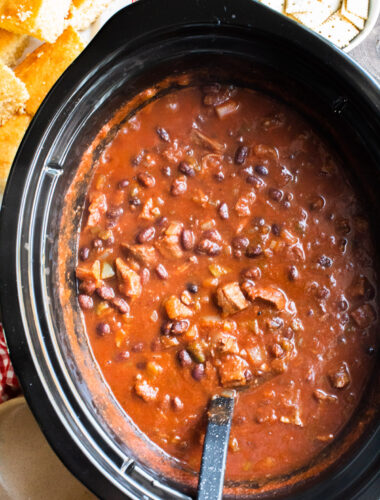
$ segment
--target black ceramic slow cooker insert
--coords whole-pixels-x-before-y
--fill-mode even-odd
[[[66,195],[82,156],[101,128],[125,102],[167,77],[198,69],[206,78],[221,77],[228,81],[269,92],[286,101],[308,117],[347,159],[348,173],[365,201],[374,229],[380,213],[380,90],[377,84],[342,52],[294,22],[251,0],[141,0],[114,16],[57,83],[44,102],[27,132],[14,163],[3,200],[0,231],[0,298],[6,336],[12,360],[29,404],[53,448],[72,472],[102,499],[187,499],[193,496],[196,477],[168,458],[135,429],[110,392],[91,354],[76,302],[73,274],[77,241],[76,234],[82,213],[86,182],[78,186],[76,200],[68,202]],[[281,478],[261,491],[255,483],[242,485],[246,498],[338,499],[377,498],[380,485],[379,370],[377,369],[351,422],[325,455],[336,453],[339,459],[333,462],[319,476],[295,475],[292,486],[287,478]],[[72,308],[75,339],[68,337],[59,295],[57,275],[57,256],[61,213],[71,203],[73,231],[66,263],[67,281],[72,293],[64,307]],[[337,452],[355,431],[359,436],[341,453]],[[113,135],[107,136],[94,153],[93,162]],[[226,495],[234,498],[235,485],[227,484]],[[143,450],[150,448],[158,458],[154,463]],[[375,245],[379,247],[379,235],[373,230]],[[361,421],[365,421],[364,432],[357,432]]]

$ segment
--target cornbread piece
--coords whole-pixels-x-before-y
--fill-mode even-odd
[[[0,29],[0,63],[4,64],[8,66],[12,66],[16,64],[17,59],[21,56],[28,42],[28,37],[25,35],[21,35],[14,33],[12,33],[2,29]]]
[[[6,124],[0,127],[0,198],[3,193],[8,175],[11,166],[19,145],[31,120],[27,115],[16,115],[9,120],[8,120]]]
[[[16,33],[30,35],[47,42],[53,43],[64,30],[64,22],[69,10],[71,0],[0,0],[0,28]]]
[[[83,44],[79,36],[76,31],[69,26],[54,44],[44,44],[28,55],[25,59],[15,70],[16,75],[24,82],[29,92],[30,97],[26,104],[26,111],[30,116],[34,115],[43,100],[51,88],[64,71],[79,54],[83,48]]]
[[[110,4],[112,0],[73,0],[70,10],[68,22],[74,29],[79,30],[83,30],[88,28],[102,13]]]
[[[6,66],[0,63],[0,125],[3,125],[12,115],[23,111],[29,96],[25,84],[18,78],[16,76],[12,70]]]

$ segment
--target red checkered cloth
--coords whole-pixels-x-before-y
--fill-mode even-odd
[[[9,356],[7,347],[5,341],[2,325],[0,323],[0,403],[5,401],[16,395],[19,391],[19,384],[14,372]]]

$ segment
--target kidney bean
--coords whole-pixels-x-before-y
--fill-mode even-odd
[[[81,308],[86,310],[94,308],[93,307],[93,299],[89,296],[84,294],[80,294],[78,297],[78,300]]]
[[[141,172],[137,175],[137,179],[141,186],[148,188],[151,188],[155,186],[155,178],[150,174],[146,172]]]
[[[163,216],[157,219],[155,223],[158,228],[161,229],[165,229],[168,227],[169,223],[168,218]]]
[[[129,204],[133,207],[137,207],[141,205],[141,201],[138,197],[134,196],[129,199]]]
[[[188,283],[187,285],[187,289],[190,293],[194,294],[198,293],[199,289],[199,288],[196,284],[192,283]]]
[[[87,247],[82,247],[79,252],[79,256],[82,261],[86,261],[89,257],[90,253],[90,249]]]
[[[181,244],[184,250],[188,251],[193,249],[195,245],[195,236],[193,232],[194,231],[184,229],[181,234]]]
[[[249,174],[245,179],[248,184],[252,185],[257,189],[261,187],[264,183],[261,179],[256,176],[252,174]]]
[[[130,310],[130,307],[128,303],[123,299],[119,297],[116,297],[112,299],[112,305],[122,314],[128,314]]]
[[[155,269],[157,275],[160,279],[164,280],[168,279],[169,275],[166,269],[162,264],[158,264],[156,268]]]
[[[141,352],[144,350],[144,343],[142,342],[140,342],[133,345],[131,350],[136,353]]]
[[[263,176],[267,176],[269,173],[268,168],[263,165],[256,165],[255,167],[255,171],[258,175]]]
[[[272,233],[276,236],[280,236],[281,232],[281,228],[278,224],[274,223],[271,228]]]
[[[131,159],[131,163],[134,167],[139,166],[142,161],[144,157],[144,152],[142,151],[140,151],[140,153]]]
[[[117,185],[118,189],[122,190],[129,186],[129,182],[130,183],[128,179],[123,179],[119,181]]]
[[[92,295],[95,291],[96,287],[96,284],[92,281],[84,281],[79,285],[79,289],[84,292],[84,294],[88,295]]]
[[[140,276],[141,284],[144,285],[149,282],[150,276],[150,272],[148,268],[143,268],[141,272],[140,271]]]
[[[248,269],[243,272],[243,277],[250,280],[257,280],[261,278],[261,271],[259,267],[254,267],[249,269]]]
[[[172,405],[174,410],[176,411],[180,411],[183,410],[184,406],[184,405],[180,398],[178,397],[174,397],[172,401]]]
[[[219,206],[218,211],[218,213],[221,219],[226,220],[229,218],[229,211],[227,203],[223,203]]]
[[[232,247],[235,249],[240,250],[244,250],[249,246],[249,242],[250,243],[248,238],[240,236],[236,236],[238,237],[234,237],[232,241]]]
[[[115,361],[121,362],[122,361],[128,360],[130,357],[130,352],[128,351],[122,351],[118,353],[117,353],[115,357]]]
[[[94,239],[92,243],[94,248],[97,249],[102,249],[103,247],[103,240],[99,239],[101,238],[98,238]]]
[[[270,188],[268,192],[271,199],[277,202],[281,201],[281,200],[283,196],[283,192],[281,190],[274,188]]]
[[[143,229],[137,234],[136,238],[136,242],[140,244],[143,244],[150,241],[154,239],[155,235],[155,229],[152,225],[150,227]]]
[[[246,256],[249,258],[253,258],[257,257],[261,255],[263,251],[261,246],[259,245],[251,245],[247,248],[246,252]]]
[[[282,348],[279,344],[275,343],[270,346],[271,354],[276,358],[280,358],[284,353],[284,352]]]
[[[96,331],[99,336],[103,336],[109,334],[111,331],[110,325],[108,323],[104,322],[99,322],[96,327]]]
[[[174,320],[170,329],[170,333],[174,335],[180,335],[186,332],[189,328],[190,324],[189,320],[184,319],[184,320]]]
[[[222,250],[222,247],[215,242],[212,241],[208,239],[205,239],[200,242],[199,243],[196,248],[196,251],[201,254],[205,254],[209,256],[215,256],[220,254]]]
[[[170,138],[169,134],[165,129],[161,127],[157,127],[156,130],[157,133],[161,140],[165,142],[170,142]]]
[[[161,334],[162,335],[170,335],[172,326],[173,326],[173,322],[171,321],[165,321],[161,326],[161,330],[160,328]]]
[[[197,381],[199,381],[204,377],[205,373],[205,368],[203,364],[198,364],[193,368],[191,373],[193,378]]]
[[[296,266],[293,265],[289,267],[288,274],[288,278],[290,281],[294,281],[299,278],[298,277],[299,275],[298,270]]]
[[[189,177],[194,177],[195,175],[195,171],[193,167],[186,161],[181,161],[179,164],[178,169],[180,172]]]
[[[103,286],[96,288],[96,293],[104,300],[110,300],[114,298],[115,297],[115,293],[113,289],[110,287],[103,285]]]
[[[179,362],[182,367],[187,367],[192,365],[192,360],[190,354],[184,349],[181,350],[177,352],[177,357]]]
[[[247,146],[243,146],[243,145],[238,147],[235,153],[235,156],[234,160],[236,164],[240,165],[244,164],[248,155],[249,149]]]
[[[203,232],[203,238],[209,239],[213,241],[218,242],[222,240],[222,238],[220,234],[217,230],[213,229],[211,229]]]
[[[174,180],[171,186],[171,194],[174,196],[179,196],[185,193],[187,189],[187,184],[185,175]]]
[[[124,211],[122,207],[110,207],[107,212],[106,215],[108,218],[113,219],[117,219],[121,216],[123,215]]]

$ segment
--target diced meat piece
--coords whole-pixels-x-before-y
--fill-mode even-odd
[[[163,239],[156,243],[156,246],[160,253],[165,257],[172,258],[172,257],[179,258],[183,257],[183,249],[182,251],[180,240],[183,227],[183,224],[178,222],[171,222],[165,232]]]
[[[351,312],[351,316],[356,325],[363,329],[368,327],[372,324],[376,317],[373,309],[370,304],[365,304],[360,306]]]
[[[371,299],[374,295],[374,289],[368,279],[364,276],[360,276],[353,282],[349,289],[350,295],[354,298],[360,298]]]
[[[256,300],[256,299],[260,299],[266,302],[269,302],[273,305],[279,310],[285,309],[287,302],[287,297],[284,292],[274,287],[269,286],[265,287],[257,287],[252,281],[246,281],[242,284],[242,288],[245,293],[252,302]]]
[[[156,266],[158,261],[158,257],[157,252],[154,246],[143,244],[132,245],[126,244],[121,245],[125,251],[127,256],[131,257],[144,266],[150,268]]]
[[[179,319],[191,317],[193,315],[193,311],[188,307],[181,302],[179,298],[173,295],[166,300],[164,305],[168,316],[171,319]]]
[[[101,265],[99,260],[95,260],[90,266],[78,266],[76,269],[76,276],[79,280],[84,281],[94,281],[96,282],[100,280],[101,269]]]
[[[148,384],[146,380],[144,380],[136,382],[135,386],[135,390],[136,394],[146,402],[151,402],[156,400],[158,395],[158,388],[152,387],[152,386]]]
[[[325,391],[318,389],[316,389],[313,393],[313,395],[317,401],[336,402],[337,402],[338,399],[336,395],[327,393]]]
[[[223,332],[219,332],[213,336],[212,343],[213,346],[216,351],[224,353],[237,354],[239,353],[239,348],[237,340],[233,335]]]
[[[348,367],[346,363],[344,361],[339,367],[336,372],[333,373],[329,375],[330,382],[332,386],[333,387],[337,389],[343,389],[348,386],[351,380],[351,379]]]
[[[191,139],[202,146],[203,146],[212,151],[218,153],[222,153],[225,149],[225,145],[220,143],[214,139],[213,139],[209,137],[204,134],[198,129],[193,128],[192,131],[191,135]]]
[[[116,258],[116,266],[118,279],[122,281],[119,287],[120,292],[126,296],[131,298],[135,298],[140,296],[142,292],[142,287],[141,283],[140,276],[124,262],[121,258]]]
[[[90,199],[90,203],[88,209],[89,215],[87,223],[87,227],[93,227],[99,224],[102,215],[106,213],[107,209],[107,202],[105,194],[94,193]]]
[[[251,213],[251,207],[252,205],[255,201],[256,197],[255,193],[252,191],[247,194],[239,198],[235,206],[235,211],[237,212],[238,216],[243,217],[249,216]]]
[[[230,101],[219,105],[215,107],[216,112],[219,118],[222,119],[237,111],[239,109],[239,105],[240,104],[235,101],[231,100]]]
[[[159,208],[154,206],[153,198],[149,198],[144,204],[141,212],[138,217],[147,220],[153,220],[160,215],[160,211]]]
[[[222,386],[241,386],[247,384],[247,374],[250,374],[249,367],[248,363],[242,358],[240,356],[227,354],[223,359],[222,362],[218,367],[218,371],[220,379]]]
[[[232,282],[218,288],[216,297],[218,305],[222,308],[225,315],[233,314],[247,308],[249,304],[241,290],[238,282]]]

